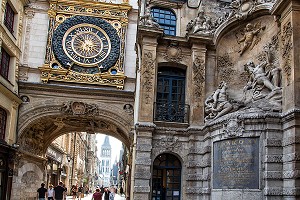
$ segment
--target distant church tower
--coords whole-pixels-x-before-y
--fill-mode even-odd
[[[110,180],[111,162],[111,146],[109,141],[109,137],[107,136],[105,136],[105,139],[103,145],[102,144],[101,148],[100,161],[101,159],[100,171],[102,175],[103,179],[103,185],[106,186],[110,186]]]

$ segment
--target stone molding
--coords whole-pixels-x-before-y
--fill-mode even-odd
[[[283,137],[282,144],[282,146],[285,146],[283,147],[291,145],[300,144],[300,136],[293,136],[289,137]]]
[[[283,175],[281,176],[285,179],[299,179],[300,177],[300,170],[292,170],[290,171],[283,171],[282,173]]]
[[[201,161],[188,161],[187,166],[189,168],[201,168],[210,167],[211,165],[211,159],[209,156],[208,158],[200,160]]]
[[[264,188],[264,195],[269,196],[279,196],[283,195],[283,188],[279,187],[275,188],[277,187],[266,187],[268,188]]]
[[[151,152],[152,148],[152,145],[150,144],[137,144],[136,147],[137,152],[138,151]]]
[[[207,181],[211,180],[211,174],[187,174],[187,176],[186,180],[189,181]]]
[[[265,139],[264,142],[264,146],[267,147],[282,147],[282,140],[270,139]]]
[[[281,155],[265,155],[265,157],[264,162],[267,163],[282,163],[283,161],[283,156]]]
[[[152,163],[150,158],[136,158],[135,163],[137,165],[145,165],[150,166]]]
[[[189,149],[189,154],[194,154],[203,155],[209,153],[211,153],[211,146],[205,146],[201,148],[194,148],[196,147],[190,148]]]
[[[148,186],[134,186],[134,192],[137,193],[149,193],[150,191],[150,187]]]
[[[187,187],[186,190],[186,194],[198,195],[205,194],[209,194],[211,193],[211,189],[210,188],[194,187]]]
[[[283,175],[282,176],[282,171],[265,171],[263,175],[264,175],[263,178],[266,179],[282,179]]]
[[[289,154],[284,154],[282,159],[284,163],[285,162],[298,161],[300,161],[300,154],[296,153],[291,153]]]
[[[147,180],[151,179],[151,173],[149,172],[135,172],[134,174],[134,178],[137,179],[147,179]]]

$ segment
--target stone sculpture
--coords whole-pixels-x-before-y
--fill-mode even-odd
[[[248,23],[245,28],[242,34],[243,34],[243,37],[238,40],[238,44],[240,44],[242,41],[243,43],[241,50],[239,52],[241,56],[245,51],[251,47],[251,50],[255,44],[257,36],[260,32],[261,30],[265,30],[265,26],[261,27],[260,23],[255,24],[255,26],[250,23]]]
[[[206,99],[205,104],[205,111],[207,115],[205,118],[206,122],[208,120],[215,119],[224,115],[230,112],[233,108],[233,106],[229,101],[227,93],[227,84],[223,81],[221,82],[220,83],[218,89],[210,96]]]
[[[245,69],[250,75],[249,80],[247,84],[244,88],[244,97],[246,97],[246,92],[250,89],[252,89],[252,100],[256,100],[264,98],[266,99],[270,99],[274,97],[275,95],[279,95],[278,99],[281,99],[281,96],[282,90],[280,86],[281,78],[280,74],[281,72],[280,68],[277,67],[272,69],[268,71],[266,71],[266,66],[271,64],[269,62],[265,61],[255,66],[254,62],[250,61],[244,65]]]
[[[190,21],[187,25],[186,31],[187,29],[188,33],[191,33],[196,34],[196,33],[200,34],[211,35],[215,30],[215,26],[211,18],[207,16],[204,16],[204,12],[201,8],[198,13],[196,18],[195,19]]]
[[[140,17],[140,21],[139,24],[145,26],[156,28],[160,28],[159,24],[156,21],[152,16],[150,10],[150,8],[148,7],[146,7],[145,13],[144,15]]]

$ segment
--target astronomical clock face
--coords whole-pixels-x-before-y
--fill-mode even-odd
[[[54,32],[52,42],[53,51],[56,58],[64,68],[70,69],[77,72],[84,73],[93,74],[107,71],[110,68],[115,65],[115,64],[119,58],[120,48],[120,39],[115,28],[109,23],[103,19],[85,16],[75,16],[65,20]]]

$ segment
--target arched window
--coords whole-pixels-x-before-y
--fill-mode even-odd
[[[161,154],[155,159],[153,164],[152,187],[152,200],[164,200],[162,199],[169,200],[180,200],[181,192],[181,163],[177,157],[171,154]]]
[[[171,67],[159,67],[158,70],[157,88],[157,92],[155,110],[155,121],[179,122],[182,123],[187,121],[186,117],[187,111],[187,107],[185,104],[185,70],[177,68]]]
[[[7,113],[4,109],[0,107],[0,140],[5,140],[5,133],[6,127],[7,117]]]
[[[151,8],[151,13],[153,17],[157,22],[160,26],[160,27],[164,29],[164,33],[167,35],[171,35],[175,36],[176,34],[176,15],[171,11],[172,10],[155,7],[153,8]]]

